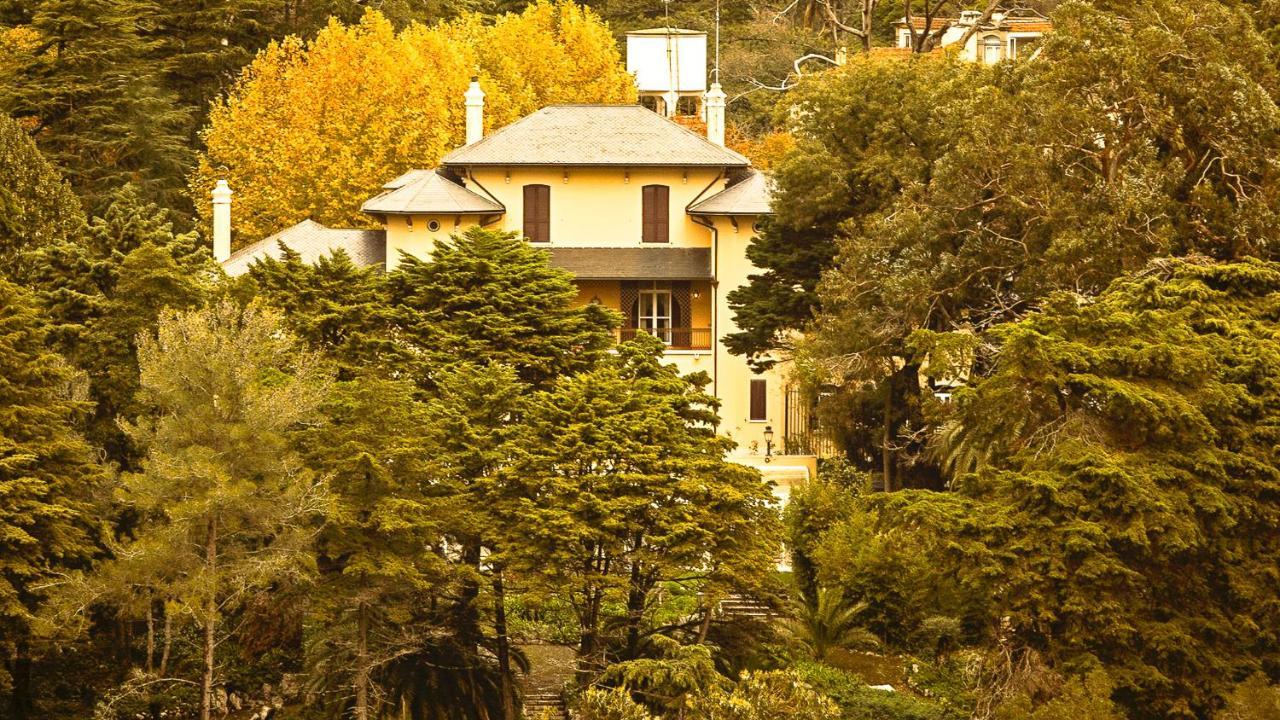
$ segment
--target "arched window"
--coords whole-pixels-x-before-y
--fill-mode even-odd
[[[984,64],[995,64],[1000,62],[1003,58],[1003,43],[998,35],[988,35],[983,39],[982,48],[982,56]]]

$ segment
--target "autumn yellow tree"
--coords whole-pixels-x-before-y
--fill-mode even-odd
[[[359,212],[360,203],[378,192],[382,184],[411,168],[433,167],[442,155],[462,143],[465,133],[463,95],[471,75],[478,75],[486,96],[486,131],[491,131],[546,105],[571,102],[612,103],[635,101],[635,90],[610,30],[593,11],[568,0],[539,0],[520,13],[500,16],[495,22],[475,13],[435,26],[412,24],[399,33],[379,12],[369,11],[358,24],[348,26],[332,20],[309,44],[293,37],[267,47],[244,72],[228,98],[214,106],[205,136],[207,149],[190,181],[191,194],[206,223],[209,216],[208,193],[217,178],[227,178],[236,192],[236,246],[243,246],[308,217],[330,226],[369,226],[372,220]]]

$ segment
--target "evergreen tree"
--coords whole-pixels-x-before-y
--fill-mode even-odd
[[[49,320],[49,340],[78,367],[88,372],[94,409],[87,419],[86,436],[112,460],[129,467],[137,456],[116,424],[119,417],[134,418],[138,409],[135,337],[140,331],[152,329],[161,310],[167,307],[185,309],[198,305],[209,290],[213,271],[210,257],[195,233],[175,234],[165,211],[145,201],[131,184],[114,192],[109,207],[76,238],[49,245],[30,255],[30,284],[36,290]]]
[[[570,273],[549,266],[549,254],[510,234],[472,227],[463,234],[437,244],[429,261],[406,255],[387,281],[398,337],[412,348],[416,378],[430,386],[434,374],[462,362],[480,366],[503,366],[514,369],[521,381],[537,386],[597,362],[612,342],[611,330],[619,323],[616,314],[598,305],[571,307],[577,293]]]
[[[525,421],[520,425],[513,466],[493,484],[491,504],[503,536],[496,559],[546,584],[573,606],[580,626],[579,673],[583,680],[602,668],[611,639],[623,657],[635,657],[641,652],[656,591],[663,582],[697,583],[713,598],[727,587],[740,591],[761,587],[776,558],[778,530],[769,486],[751,469],[723,460],[729,441],[715,434],[714,399],[704,394],[701,384],[680,377],[674,366],[661,364],[661,343],[649,337],[618,346],[618,353],[587,372],[562,378],[531,398]],[[618,638],[603,635],[610,607],[621,607]],[[705,607],[702,617],[708,622],[712,608]]]
[[[84,217],[77,199],[55,168],[45,159],[29,136],[17,122],[6,116],[0,118],[0,276],[6,276],[17,282],[25,281],[34,264],[28,256],[40,248],[78,237],[82,230]]]
[[[303,262],[297,253],[285,247],[280,261],[267,257],[252,264],[249,274],[262,298],[283,311],[292,332],[315,349],[322,351],[338,364],[340,379],[351,379],[361,372],[379,369],[391,372],[404,358],[400,346],[391,339],[391,314],[385,292],[385,276],[379,268],[359,268],[340,249],[313,264]]]
[[[28,293],[0,278],[0,498],[0,643],[0,687],[7,698],[5,717],[20,718],[32,717],[32,622],[55,579],[72,568],[85,567],[99,551],[100,529],[95,518],[105,478],[88,445],[72,430],[76,416],[85,410],[85,403],[73,398],[78,381],[66,363],[46,348],[38,310]]]
[[[423,638],[451,634],[447,616],[428,610],[451,592],[457,571],[439,552],[459,510],[468,510],[450,499],[433,472],[436,450],[428,436],[436,420],[415,397],[416,387],[410,383],[366,376],[340,385],[321,408],[326,422],[304,433],[301,442],[308,465],[329,476],[328,486],[333,499],[316,546],[320,575],[310,614],[311,637],[309,653],[316,673],[328,686],[343,686],[339,695],[357,720],[379,717],[392,688],[374,686],[387,679],[380,669],[390,660],[419,648]],[[439,698],[434,710],[441,718],[463,709],[445,706],[458,700],[457,696]],[[448,677],[448,669],[424,670]]]
[[[787,99],[796,146],[774,170],[776,215],[748,247],[747,256],[762,272],[727,296],[740,331],[726,336],[725,342],[732,352],[746,356],[759,365],[769,365],[773,350],[790,350],[794,332],[808,327],[821,305],[816,288],[823,272],[833,264],[839,234],[852,233],[895,201],[903,189],[930,181],[935,165],[961,135],[959,106],[984,84],[986,72],[970,63],[924,58],[911,61],[875,56],[856,56],[845,67],[819,75],[794,90]]]
[[[184,128],[190,114],[162,86],[163,63],[156,63],[156,42],[145,35],[157,15],[157,6],[149,0],[39,0],[19,6],[21,22],[39,38],[17,61],[14,75],[0,88],[0,107],[26,124],[40,146],[65,175],[90,209],[100,209],[106,192],[127,182],[137,183],[147,197],[170,204],[181,200],[184,174],[192,158]]]
[[[142,401],[150,412],[129,428],[130,436],[146,453],[140,472],[124,474],[120,494],[126,505],[147,520],[116,554],[127,570],[118,576],[142,578],[199,625],[202,646],[201,719],[210,718],[217,675],[214,650],[229,634],[222,619],[242,606],[252,593],[301,582],[313,568],[310,553],[311,524],[329,503],[323,484],[290,447],[289,432],[314,419],[329,383],[318,356],[297,347],[278,314],[253,305],[245,309],[227,301],[187,313],[164,310],[155,336],[143,336],[138,348]]]
[[[939,449],[955,468],[952,493],[909,492],[886,499],[869,526],[920,558],[920,589],[957,584],[983,605],[975,627],[1003,628],[1000,639],[1014,658],[1039,653],[1060,670],[1078,673],[1100,664],[1115,683],[1115,698],[1133,718],[1211,715],[1235,679],[1274,666],[1280,656],[1280,590],[1273,573],[1280,561],[1280,457],[1280,380],[1275,301],[1280,295],[1280,264],[1253,261],[1223,265],[1200,261],[1159,261],[1142,273],[1118,280],[1094,300],[1064,293],[1048,300],[1043,311],[993,331],[1003,347],[990,376],[956,395],[955,428],[939,437]],[[862,584],[871,558],[856,540],[867,533],[833,531],[818,572],[850,588]]]

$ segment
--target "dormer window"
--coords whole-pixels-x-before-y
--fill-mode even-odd
[[[550,241],[550,222],[549,201],[550,189],[547,184],[524,185],[523,211],[524,215],[523,231],[525,236],[529,241],[543,243]]]
[[[642,241],[646,243],[668,243],[670,215],[669,206],[669,187],[664,185],[645,185],[642,190]]]

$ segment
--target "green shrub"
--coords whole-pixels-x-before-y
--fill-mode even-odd
[[[812,663],[802,663],[795,669],[805,681],[835,702],[839,709],[839,719],[844,720],[954,720],[968,716],[963,713],[949,710],[942,704],[918,698],[902,692],[893,692],[871,688],[855,675],[828,666]]]

